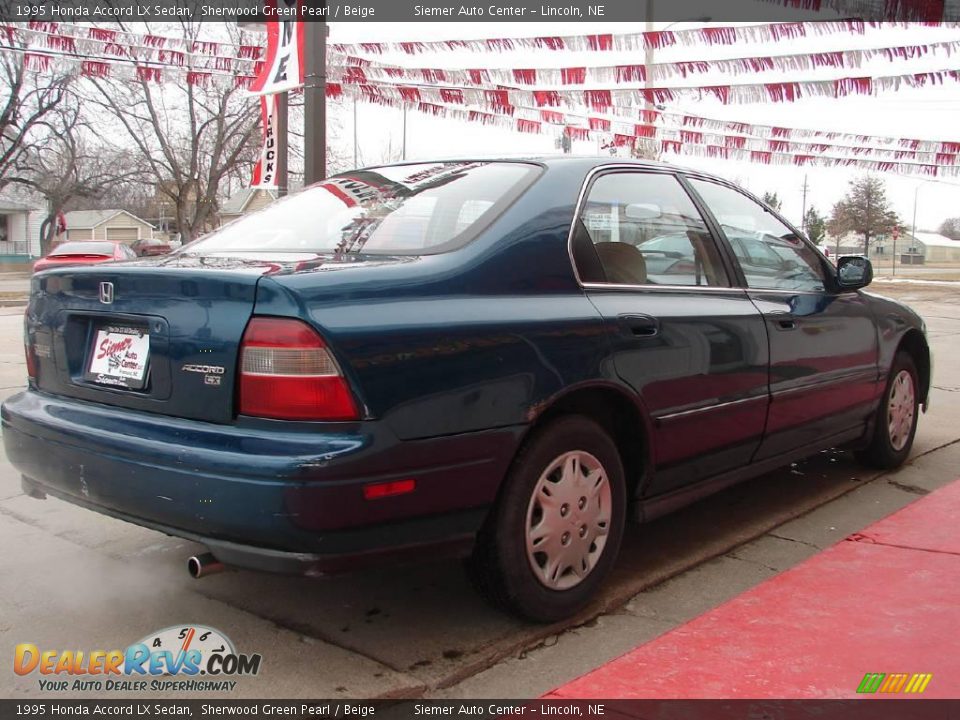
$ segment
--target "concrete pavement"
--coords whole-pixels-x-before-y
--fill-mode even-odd
[[[22,496],[14,469],[0,461],[0,539],[6,551],[0,560],[0,648],[24,642],[81,648],[122,647],[156,629],[184,622],[206,623],[227,632],[241,651],[264,654],[264,673],[239,683],[237,696],[302,697],[444,696],[449,697],[530,697],[539,695],[793,565],[823,547],[956,477],[960,461],[960,367],[947,360],[960,352],[960,296],[937,294],[915,304],[927,320],[936,356],[932,410],[922,419],[912,463],[888,477],[865,471],[845,453],[832,451],[737,487],[629,533],[619,566],[595,606],[572,623],[550,628],[525,626],[488,609],[474,594],[457,563],[447,562],[385,569],[325,579],[290,578],[233,571],[195,582],[186,577],[185,562],[194,545],[86,512],[56,500],[38,501]],[[6,396],[22,385],[21,308],[0,309],[0,395]],[[0,696],[37,697],[36,680],[0,672]]]

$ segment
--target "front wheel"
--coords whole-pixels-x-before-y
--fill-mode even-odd
[[[617,448],[607,433],[593,421],[581,416],[564,416],[537,430],[520,450],[507,477],[501,496],[478,540],[477,547],[467,566],[475,585],[492,603],[531,620],[547,623],[569,617],[585,607],[613,565],[622,539],[625,517],[625,489],[622,465]]]
[[[874,420],[874,433],[869,446],[857,454],[858,459],[868,465],[881,469],[893,469],[903,464],[910,453],[918,423],[919,407],[918,376],[914,359],[907,353],[900,350],[894,358],[884,394]]]

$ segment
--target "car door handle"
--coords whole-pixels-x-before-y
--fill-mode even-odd
[[[638,337],[652,337],[657,335],[659,331],[659,324],[658,320],[652,317],[644,315],[620,315],[619,319],[624,328],[631,334]]]
[[[777,321],[778,329],[785,330],[793,330],[797,329],[798,325],[797,321],[792,319],[782,319]]]

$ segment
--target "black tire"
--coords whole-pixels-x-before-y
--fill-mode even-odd
[[[864,449],[856,453],[858,460],[871,467],[882,469],[892,469],[901,466],[906,460],[911,450],[917,426],[919,414],[919,385],[916,365],[911,355],[904,351],[899,351],[895,356],[886,385],[874,418],[874,429],[870,444]],[[891,404],[891,394],[895,382],[904,372],[908,374],[912,385],[913,396],[912,411],[912,422],[903,445],[898,448],[899,442],[895,442],[891,437],[888,416]]]
[[[610,437],[598,424],[582,415],[561,416],[536,430],[523,445],[514,460],[498,500],[477,540],[475,551],[467,563],[468,574],[480,593],[496,606],[529,620],[546,623],[568,618],[584,608],[612,568],[621,544],[625,521],[626,498],[623,467],[618,450]],[[567,582],[578,582],[575,586],[565,589],[555,589],[547,586],[534,571],[533,561],[527,550],[528,512],[535,513],[531,508],[531,499],[545,471],[568,453],[586,453],[601,464],[610,489],[608,531],[603,546],[591,545],[597,555],[583,578],[576,580],[566,571]],[[581,548],[589,546],[590,540],[577,541]],[[584,511],[588,518],[593,504]],[[574,521],[553,519],[555,523]]]

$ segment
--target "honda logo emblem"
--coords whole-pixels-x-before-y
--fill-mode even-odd
[[[106,304],[112,304],[114,297],[114,290],[113,283],[109,282],[101,282],[99,288],[99,298],[101,303]]]

